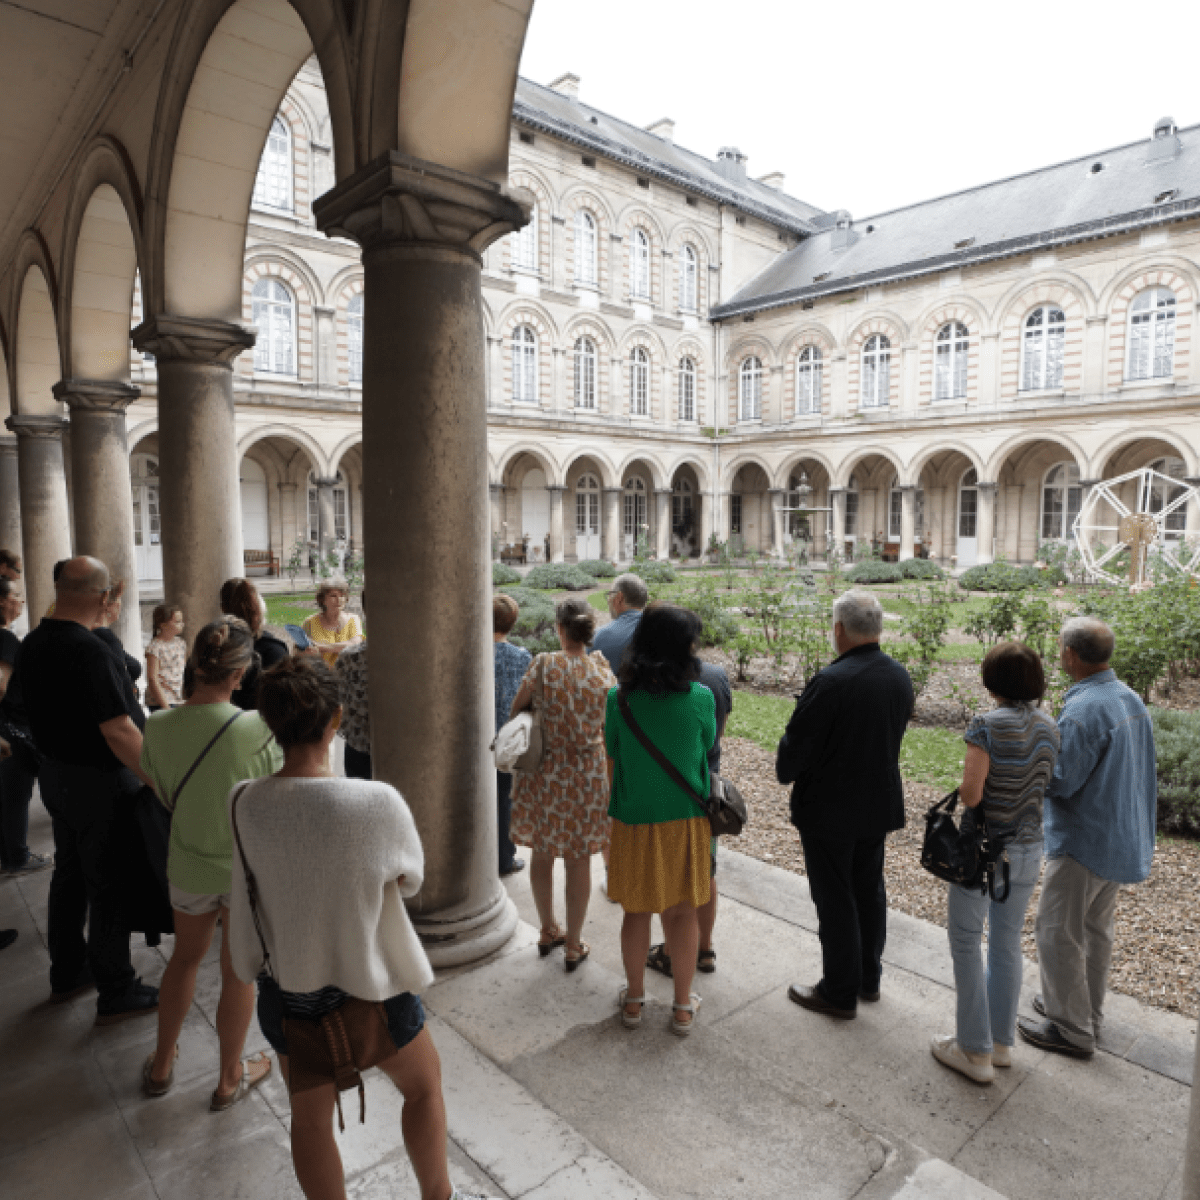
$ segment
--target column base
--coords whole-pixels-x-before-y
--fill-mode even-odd
[[[517,910],[506,889],[500,886],[497,896],[484,910],[463,916],[440,917],[435,914],[410,914],[414,926],[432,966],[436,969],[450,968],[478,961],[500,949],[513,935],[519,922]]]

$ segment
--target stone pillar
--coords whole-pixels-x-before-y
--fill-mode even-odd
[[[623,491],[620,487],[603,488],[603,546],[602,555],[614,564],[622,560],[621,533],[621,502]]]
[[[503,544],[501,530],[504,484],[489,484],[490,511],[491,555],[492,561],[499,561],[501,548]]]
[[[370,693],[373,770],[401,791],[413,812],[425,851],[425,883],[408,908],[435,967],[475,961],[505,944],[517,926],[516,910],[499,880],[494,765],[489,750],[494,722],[488,531],[487,428],[481,256],[489,243],[526,223],[522,209],[493,183],[391,151],[363,167],[313,204],[318,224],[327,234],[352,238],[362,246],[364,277],[363,483],[365,536],[371,559],[372,627]]]
[[[560,291],[566,289],[566,222],[563,216],[555,214],[551,216],[551,244],[550,283],[555,290]]]
[[[978,399],[981,407],[995,407],[1000,398],[1000,331],[982,332],[980,339],[978,385]]]
[[[136,556],[133,538],[133,515],[126,419],[126,408],[140,396],[140,389],[127,383],[64,379],[53,387],[55,397],[70,406],[70,447],[75,553],[93,556],[107,564],[112,580],[125,580],[121,619],[114,629],[129,653],[141,657],[142,641]]]
[[[549,530],[550,548],[549,562],[564,563],[565,555],[564,487],[560,485],[548,485],[547,489],[550,500],[550,526]]]
[[[26,606],[30,629],[34,629],[54,601],[53,568],[54,562],[71,557],[72,549],[62,438],[67,422],[57,415],[12,415],[4,423],[16,435],[19,491]]]
[[[498,405],[504,403],[506,398],[504,393],[503,380],[503,338],[497,335],[488,337],[488,365],[486,394],[490,405]]]
[[[286,568],[296,539],[300,536],[301,528],[298,523],[296,508],[297,484],[293,482],[282,482],[278,483],[280,522],[280,539],[279,554],[281,575],[286,574]],[[303,522],[307,523],[307,495]]]
[[[698,556],[703,562],[708,554],[710,541],[715,531],[713,497],[708,493],[697,493],[695,503],[699,510],[699,535]]]
[[[771,549],[773,554],[780,558],[784,557],[784,517],[783,508],[785,493],[782,489],[775,488],[768,491],[770,503],[771,527]]]
[[[550,407],[556,414],[573,407],[573,399],[568,400],[567,391],[566,368],[566,355],[562,347],[552,347],[552,393]]]
[[[670,489],[656,489],[654,493],[655,499],[655,552],[658,559],[664,561],[669,560],[671,547],[671,507],[672,493]]]
[[[898,560],[903,561],[914,558],[914,545],[916,537],[916,486],[911,485],[900,485],[901,499],[901,527]]]
[[[155,354],[157,371],[160,500],[163,536],[164,597],[183,608],[187,628],[193,633],[220,614],[219,589],[226,579],[244,574],[239,477],[233,386],[233,361],[256,342],[253,329],[220,321],[160,315],[141,324],[132,334],[137,349]]]
[[[20,500],[18,476],[18,445],[16,437],[4,436],[0,438],[0,547],[22,555]]]
[[[846,520],[846,488],[831,486],[828,490],[828,501],[830,508],[829,538],[826,553],[827,560],[830,554],[836,552],[840,559],[845,557]]]
[[[323,306],[314,306],[313,314],[314,322],[314,344],[317,381],[320,386],[326,388],[335,388],[339,382],[339,376],[337,359],[336,308]]]
[[[314,477],[313,482],[317,489],[318,517],[318,540],[319,552],[323,560],[336,546],[336,516],[334,490],[337,483],[336,477]]]
[[[1200,539],[1200,495],[1194,495],[1187,501],[1186,510],[1185,541],[1189,550],[1195,550]],[[1184,482],[1194,488],[1200,488],[1200,477],[1185,477]],[[6,489],[0,496],[0,504],[4,503],[4,499],[8,494]],[[4,447],[0,444],[0,454]],[[4,476],[0,475],[0,481]]]
[[[977,564],[984,565],[994,562],[995,514],[998,485],[993,482],[978,482],[977,487]]]
[[[733,537],[732,524],[731,492],[723,491],[718,494],[719,513],[718,518],[718,539],[727,543]]]

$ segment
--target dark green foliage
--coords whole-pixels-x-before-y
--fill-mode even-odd
[[[942,570],[933,560],[914,557],[899,564],[904,579],[921,580],[940,580],[945,576]]]
[[[969,568],[958,577],[959,587],[965,590],[1002,592],[1023,590],[1059,582],[1054,571],[1043,572],[1031,566],[1019,567],[1003,562],[997,562]]]
[[[630,568],[630,573],[638,576],[649,585],[656,584],[673,583],[676,579],[676,574],[668,562],[657,560],[644,560],[635,562]]]
[[[520,608],[518,619],[510,635],[510,641],[535,653],[547,650],[558,650],[559,646],[554,629],[554,617],[555,607],[552,601],[541,592],[520,586],[511,586],[500,589],[515,600]]]
[[[524,580],[524,587],[542,590],[591,590],[597,586],[596,579],[577,565],[562,563],[538,564],[528,572]]]
[[[607,560],[597,559],[593,560],[583,560],[576,564],[578,568],[596,579],[603,579],[616,577],[618,571],[615,565]]]
[[[506,564],[493,561],[492,568],[492,582],[494,586],[501,586],[507,584],[519,584],[521,580],[520,574],[514,569]]]
[[[1157,818],[1159,831],[1200,838],[1200,713],[1166,710],[1154,708],[1151,712],[1154,724],[1159,788]]]
[[[999,642],[1013,638],[1021,614],[1022,598],[1018,595],[1007,591],[993,597],[984,608],[971,615],[963,626],[964,632],[978,639],[985,648],[990,648]]]
[[[676,600],[680,605],[693,611],[703,622],[701,641],[704,646],[722,646],[737,636],[740,627],[737,618],[727,608],[717,588],[716,580],[710,576],[704,576],[697,579],[693,587],[680,593]]]
[[[899,564],[889,563],[874,559],[862,559],[844,573],[845,581],[850,584],[878,584],[900,582],[904,577]]]
[[[904,619],[902,631],[906,641],[899,644],[889,643],[888,649],[897,660],[904,663],[909,672],[916,696],[920,696],[930,681],[951,624],[952,616],[952,600],[950,591],[946,588],[931,587],[927,590],[919,589],[911,598],[914,606]]]

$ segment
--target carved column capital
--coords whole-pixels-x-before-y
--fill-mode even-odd
[[[323,477],[313,476],[313,484],[320,490],[331,489],[338,485],[339,481],[336,476],[330,477]]]
[[[469,251],[477,257],[496,239],[529,223],[529,209],[493,182],[393,151],[379,157],[323,195],[312,206],[318,226],[326,234],[348,237],[367,249],[382,245],[407,243]]]
[[[15,436],[4,436],[0,435],[0,455],[6,455],[15,456],[17,452],[17,440]]]
[[[65,418],[53,415],[15,414],[5,419],[5,426],[16,435],[18,439],[26,438],[42,440],[61,440],[62,434],[69,424]]]
[[[55,384],[52,390],[55,398],[67,404],[73,414],[77,411],[123,414],[131,403],[139,398],[141,392],[138,387],[124,382],[77,379],[64,379]]]
[[[137,350],[151,352],[158,361],[181,361],[230,366],[238,355],[256,344],[256,332],[252,327],[220,321],[160,314],[143,322],[130,335]]]

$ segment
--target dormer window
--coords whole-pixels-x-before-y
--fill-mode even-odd
[[[1179,189],[1175,188],[1161,192],[1155,196],[1154,201],[1155,205],[1167,203],[1175,199],[1179,194]]]

